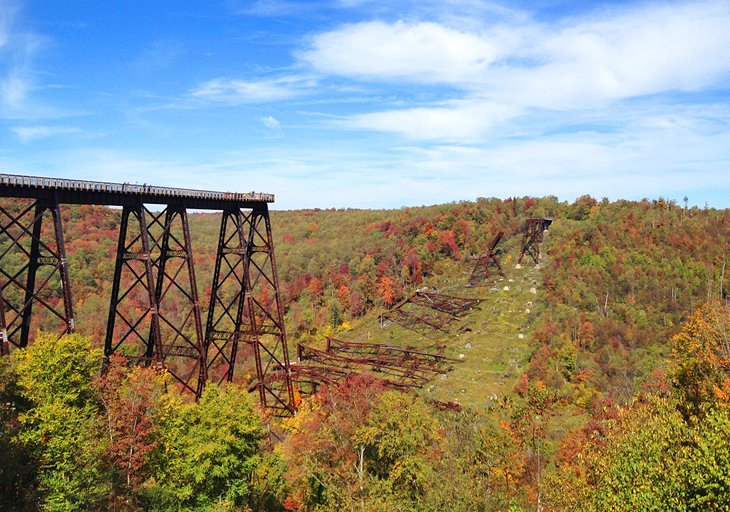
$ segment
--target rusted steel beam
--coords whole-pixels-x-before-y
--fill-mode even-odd
[[[11,345],[25,348],[33,337],[32,323],[34,306],[44,309],[62,323],[59,328],[45,326],[58,331],[60,335],[74,331],[74,324],[71,294],[59,204],[54,196],[47,200],[41,199],[26,205],[19,205],[16,211],[0,206],[0,247],[5,247],[0,256],[0,292],[3,296],[2,307],[4,348],[0,353],[9,353]],[[52,288],[60,283],[61,296],[57,296]],[[25,260],[19,265],[11,260],[19,255]]]
[[[446,327],[455,320],[455,317],[444,313],[436,313],[420,312],[416,313],[409,311],[402,307],[389,310],[381,315],[382,318],[387,319],[405,328],[426,336],[433,335],[434,331],[447,332]]]
[[[449,324],[477,307],[482,299],[458,297],[422,290],[418,290],[412,293],[381,315],[381,319],[387,319],[405,328],[426,336],[432,335],[434,331],[446,332]]]
[[[518,264],[521,264],[525,255],[529,255],[537,265],[540,255],[540,244],[542,243],[544,231],[548,229],[553,220],[552,218],[531,218],[526,220],[525,227],[523,231],[523,236],[520,255],[518,259]]]
[[[205,346],[209,376],[219,381],[234,381],[236,372],[239,344],[244,343],[252,347],[259,394],[262,405],[279,415],[288,415],[294,411],[293,387],[288,379],[267,379],[268,374],[276,371],[288,375],[290,366],[283,316],[268,208],[263,204],[252,210],[224,210],[222,218],[206,331]]]
[[[149,230],[157,255],[152,261],[156,271],[155,294],[159,310],[160,340],[161,358],[165,367],[182,386],[199,397],[202,391],[206,377],[206,368],[203,345],[204,339],[189,230],[187,212],[184,208],[170,207],[164,211],[164,222],[161,221],[163,213],[155,214],[147,210],[150,220]]]
[[[359,369],[358,374],[365,370],[384,374],[389,378],[405,386],[421,387],[436,376],[448,372],[452,366],[435,368],[430,364],[425,364],[416,359],[403,357],[396,359],[370,355],[356,357],[350,355],[346,356],[330,353],[299,344],[298,349],[300,361],[311,361],[318,364],[343,369]]]
[[[139,203],[136,208],[124,208],[122,215],[105,344],[106,358],[119,351],[141,364],[161,364],[184,390],[200,396],[206,378],[202,326],[186,209],[172,206],[160,212],[152,212]],[[140,304],[144,304],[145,311],[134,310]]]
[[[479,256],[471,273],[468,281],[469,285],[474,286],[482,282],[488,282],[493,274],[493,269],[501,276],[505,275],[502,268],[496,253],[496,248],[504,235],[503,231],[499,231],[490,244],[486,254]]]
[[[406,347],[397,347],[389,345],[358,342],[350,342],[328,337],[326,351],[332,353],[340,353],[360,355],[376,357],[395,362],[400,361],[416,361],[420,364],[437,368],[450,369],[450,365],[456,363],[461,363],[462,360],[447,357],[439,353],[431,353]]]
[[[10,350],[8,338],[7,333],[7,327],[5,317],[5,302],[3,298],[2,290],[2,286],[0,286],[0,356],[8,355]]]
[[[471,311],[480,304],[481,299],[473,298],[465,298],[425,291],[416,291],[409,297],[408,302],[417,305],[423,306],[455,316],[459,316],[467,313]]]
[[[139,201],[145,204],[158,204],[188,208],[220,210],[227,208],[250,208],[260,204],[273,203],[275,198],[273,194],[250,192],[251,193],[225,192],[165,187],[124,183],[103,182],[4,174],[0,174],[0,197],[10,197],[40,199],[51,199],[55,196],[60,204],[87,204],[134,207]]]
[[[159,256],[153,256],[151,249],[151,240],[146,208],[139,202],[133,207],[125,207],[122,212],[117,249],[104,351],[106,359],[118,352],[139,359],[147,364],[155,363],[162,364],[163,356],[158,299],[153,271],[154,266],[153,259],[159,259]]]

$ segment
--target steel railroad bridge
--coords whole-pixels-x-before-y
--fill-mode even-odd
[[[207,381],[233,381],[236,368],[246,357],[252,358],[256,369],[254,387],[258,389],[261,405],[275,415],[288,415],[293,411],[294,401],[289,358],[268,207],[274,200],[273,194],[217,192],[122,183],[101,182],[0,174],[0,353],[9,354],[11,348],[24,348],[32,341],[31,322],[36,309],[56,319],[61,335],[75,330],[72,296],[60,204],[102,205],[122,207],[104,346],[105,358],[120,354],[134,363],[163,366],[183,388],[199,397]],[[203,324],[188,221],[188,209],[222,211],[216,258],[206,319]],[[162,205],[161,211],[151,210],[145,205]]]

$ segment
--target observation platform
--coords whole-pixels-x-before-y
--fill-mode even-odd
[[[195,209],[211,210],[240,209],[260,207],[267,203],[274,203],[274,194],[251,192],[242,193],[236,192],[225,192],[143,185],[127,183],[104,182],[5,174],[0,174],[0,197],[10,197],[54,200],[62,204],[86,204],[116,206],[133,206],[139,204],[157,204]]]

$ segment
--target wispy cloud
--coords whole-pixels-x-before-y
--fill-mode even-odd
[[[269,115],[260,119],[263,125],[274,135],[280,136],[282,131],[280,122],[274,117]]]
[[[324,4],[311,0],[306,2],[285,0],[242,0],[229,0],[229,7],[237,14],[243,14],[253,16],[260,16],[264,17],[271,16],[297,15],[315,10],[321,8]]]
[[[289,99],[306,93],[315,86],[316,81],[310,78],[297,76],[290,76],[271,79],[251,80],[244,80],[220,78],[209,81],[197,87],[189,93],[191,98],[205,102],[231,105],[269,102]]]
[[[30,118],[36,116],[38,107],[28,105],[28,95],[33,88],[32,71],[32,64],[36,53],[43,44],[44,39],[36,34],[19,32],[16,28],[16,20],[19,10],[17,4],[0,0],[0,118]]]
[[[406,84],[439,84],[449,87],[462,98],[447,105],[422,103],[402,108],[357,114],[348,120],[352,127],[401,133],[414,139],[457,138],[469,141],[488,132],[486,128],[532,109],[565,110],[596,109],[625,100],[659,94],[688,93],[725,84],[730,74],[730,4],[722,0],[699,3],[645,4],[595,12],[552,25],[515,17],[495,24],[485,20],[480,27],[466,32],[433,22],[368,22],[347,25],[313,37],[308,48],[299,54],[300,59],[321,73],[370,82],[398,82]]]
[[[353,128],[395,133],[399,133],[411,139],[474,142],[482,140],[492,128],[518,115],[519,111],[510,105],[484,101],[468,100],[462,100],[445,103],[441,106],[419,107],[354,115],[339,123],[343,126]]]
[[[50,137],[80,132],[80,128],[59,126],[41,126],[20,126],[11,128],[11,129],[21,141],[25,143]]]

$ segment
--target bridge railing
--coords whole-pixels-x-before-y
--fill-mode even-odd
[[[144,185],[128,183],[105,182],[42,177],[7,174],[0,174],[0,185],[22,188],[47,189],[57,189],[78,191],[112,193],[136,195],[148,195],[162,197],[171,197],[233,201],[274,202],[274,194],[251,192],[250,193],[213,191]]]

